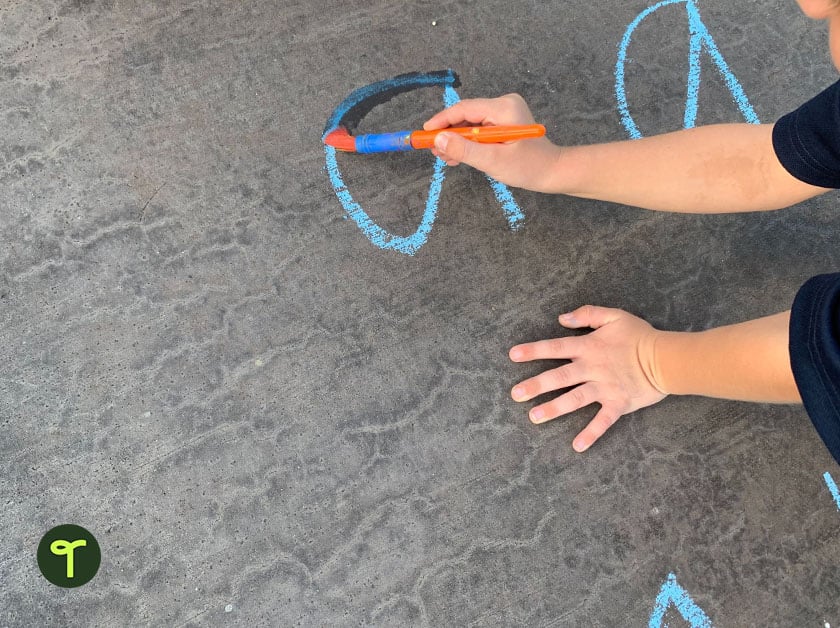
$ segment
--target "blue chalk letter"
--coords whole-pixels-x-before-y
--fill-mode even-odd
[[[674,574],[670,573],[666,581],[662,586],[655,602],[655,606],[649,621],[649,628],[663,628],[663,622],[665,614],[670,605],[674,606],[683,618],[690,624],[691,628],[712,628],[712,623],[708,617],[693,601],[685,590],[677,582]]]
[[[373,244],[382,249],[390,249],[413,256],[426,241],[435,219],[442,185],[445,178],[445,161],[436,159],[424,213],[417,229],[412,235],[403,237],[391,234],[372,221],[362,207],[354,200],[341,176],[334,147],[325,146],[326,167],[333,189],[346,212]],[[365,109],[365,101],[372,102],[383,94],[408,91],[419,88],[440,86],[444,88],[443,100],[446,107],[452,106],[460,100],[455,88],[458,81],[453,71],[449,70],[445,72],[419,73],[404,75],[372,84],[354,91],[336,108],[327,124],[325,136],[341,124],[346,114]],[[487,177],[512,229],[516,229],[525,217],[506,185]]]
[[[689,73],[687,79],[687,91],[683,124],[684,128],[693,128],[696,122],[701,69],[700,58],[701,52],[705,49],[717,68],[745,120],[750,123],[758,124],[759,120],[738,80],[733,74],[700,16],[694,0],[663,0],[639,14],[628,27],[620,43],[615,72],[615,92],[622,123],[629,136],[634,139],[642,138],[641,134],[629,111],[625,87],[625,67],[627,63],[627,53],[634,31],[645,18],[665,6],[680,3],[686,5],[690,37],[689,46]]]

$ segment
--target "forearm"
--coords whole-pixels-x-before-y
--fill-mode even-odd
[[[700,332],[658,332],[653,340],[652,357],[648,366],[650,375],[662,392],[673,394],[689,394],[748,401],[785,403],[800,402],[800,397],[791,371],[788,346],[790,311],[758,319]]]
[[[779,163],[772,145],[772,125],[728,124],[699,127],[636,140],[560,149],[549,171],[545,191],[615,202],[649,209],[694,213],[716,213],[780,209],[822,193],[827,190],[801,182],[789,174]]]

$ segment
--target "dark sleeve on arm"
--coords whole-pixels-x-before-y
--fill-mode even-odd
[[[840,80],[798,108],[779,119],[774,126],[772,136],[774,149],[781,164],[794,177],[808,184],[826,188],[840,188]]]
[[[820,436],[835,459],[840,465],[840,273],[815,276],[804,284],[797,294],[791,310],[789,345],[792,371],[806,410]]]

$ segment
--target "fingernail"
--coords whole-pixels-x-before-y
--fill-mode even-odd
[[[444,134],[438,134],[435,138],[435,147],[441,151],[445,151],[449,142],[449,138]]]
[[[575,324],[576,322],[575,316],[571,313],[566,313],[561,315],[560,315],[559,319],[561,323],[566,324]]]
[[[512,360],[516,360],[521,358],[522,356],[522,351],[519,349],[512,349],[509,353],[509,355]]]
[[[544,412],[543,410],[539,408],[535,408],[530,412],[531,420],[534,422],[541,420],[544,416]]]
[[[519,400],[525,397],[525,393],[524,389],[520,386],[517,386],[512,389],[511,393],[514,400]]]
[[[580,439],[578,439],[573,442],[573,449],[577,452],[582,452],[586,450],[585,443]]]

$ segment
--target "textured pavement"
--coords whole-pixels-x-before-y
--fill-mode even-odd
[[[413,257],[375,247],[346,215],[327,178],[321,133],[334,108],[354,89],[407,72],[454,69],[462,98],[520,91],[555,141],[572,144],[625,139],[614,91],[617,46],[627,27],[651,2],[351,1],[297,2],[3,2],[0,6],[0,581],[0,626],[419,625],[646,626],[669,572],[716,626],[840,626],[840,516],[822,476],[840,473],[800,408],[675,397],[624,418],[585,456],[571,451],[571,440],[595,412],[591,407],[543,426],[532,426],[507,391],[546,365],[513,365],[506,357],[510,345],[559,333],[555,315],[587,302],[628,309],[662,328],[697,330],[786,310],[800,284],[812,274],[840,270],[838,197],[835,193],[779,213],[687,217],[513,190],[526,220],[513,232],[484,177],[463,167],[448,170],[429,240]],[[793,1],[697,2],[704,21],[762,121],[769,123],[835,80],[823,29],[800,15]],[[686,95],[688,27],[683,3],[653,13],[634,33],[626,79],[629,105],[645,135],[681,127]],[[373,220],[395,234],[415,231],[426,200],[434,159],[419,153],[376,157],[338,156],[345,183]],[[64,522],[82,525],[98,538],[103,560],[95,579],[78,589],[59,589],[40,576],[34,550],[45,531]],[[440,89],[402,95],[365,117],[363,131],[416,127],[442,104]],[[697,123],[743,120],[725,86],[705,56]],[[690,625],[671,607],[670,626]]]

